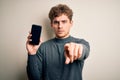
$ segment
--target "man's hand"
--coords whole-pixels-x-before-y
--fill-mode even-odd
[[[39,45],[33,45],[29,43],[31,40],[32,39],[30,39],[32,35],[29,33],[28,38],[27,36],[26,48],[28,52],[29,55],[35,55],[42,41],[40,38],[40,42]]]
[[[66,60],[65,63],[67,64],[71,63],[75,60],[76,60],[81,57],[83,49],[83,48],[82,44],[74,43],[73,42],[65,44],[64,48],[65,52],[65,54],[64,52]]]

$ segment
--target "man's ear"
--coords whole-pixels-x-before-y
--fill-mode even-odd
[[[73,25],[73,20],[71,20],[70,22],[71,24],[71,28]]]
[[[50,23],[50,24],[52,28],[52,20]]]

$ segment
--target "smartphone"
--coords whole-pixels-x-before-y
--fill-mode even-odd
[[[31,35],[32,42],[31,40],[30,44],[34,45],[38,45],[40,41],[41,32],[42,30],[42,26],[34,24],[33,23],[31,30],[32,37]]]

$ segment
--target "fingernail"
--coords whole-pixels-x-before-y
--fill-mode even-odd
[[[70,59],[68,59],[70,58],[66,59],[65,64],[69,64],[70,63]]]

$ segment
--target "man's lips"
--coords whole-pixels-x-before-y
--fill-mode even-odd
[[[58,33],[63,33],[65,31],[61,30],[58,30]]]

